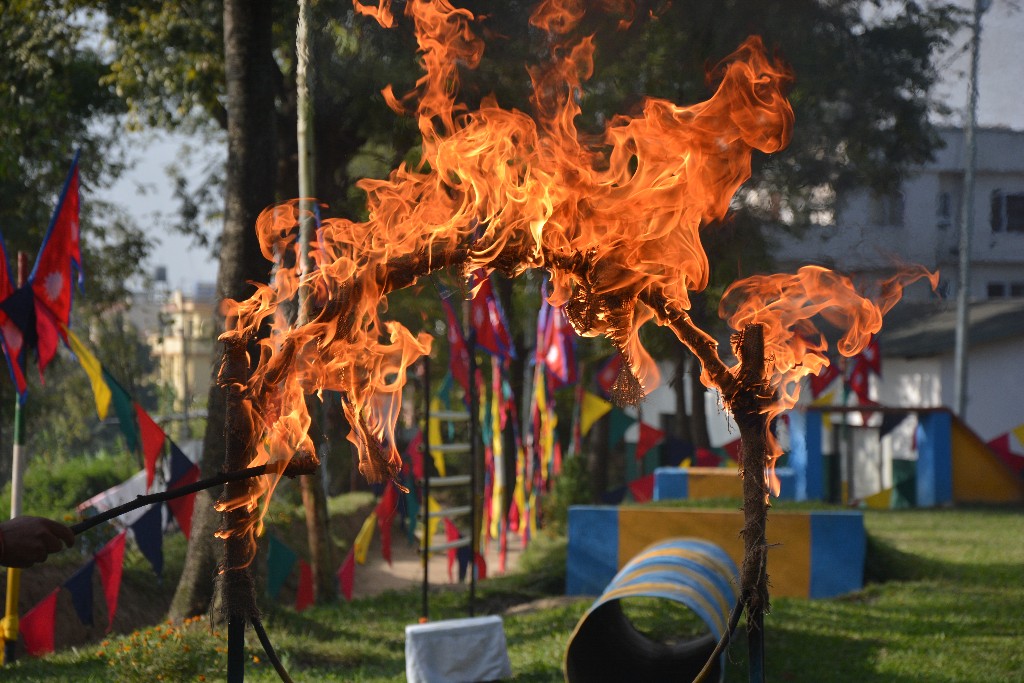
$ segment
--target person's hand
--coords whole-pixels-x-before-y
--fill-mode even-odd
[[[18,568],[27,568],[44,561],[50,555],[74,544],[75,536],[70,528],[56,521],[42,517],[20,516],[0,524],[0,565]]]

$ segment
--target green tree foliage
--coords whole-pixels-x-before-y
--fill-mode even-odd
[[[131,224],[117,207],[98,200],[94,193],[111,185],[125,170],[125,150],[119,138],[119,126],[126,107],[113,88],[100,83],[110,69],[108,56],[88,17],[65,3],[16,0],[0,4],[0,163],[0,232],[5,240],[12,277],[16,277],[18,252],[26,253],[31,268],[50,221],[75,149],[80,149],[81,213],[81,245],[85,275],[85,291],[75,293],[72,326],[86,340],[90,326],[99,332],[92,347],[105,362],[132,367],[122,378],[138,390],[144,405],[147,389],[140,379],[153,367],[147,351],[111,314],[124,302],[131,279],[139,274],[152,239],[143,226]],[[30,396],[25,407],[27,442],[40,458],[50,463],[104,447],[118,447],[98,426],[89,383],[79,365],[64,352],[47,370],[43,386],[34,368],[29,366]],[[0,376],[0,439],[4,452],[9,452],[14,394],[5,369]],[[9,458],[0,459],[0,475],[9,476]]]

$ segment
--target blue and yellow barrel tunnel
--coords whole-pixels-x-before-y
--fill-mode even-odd
[[[564,667],[565,679],[573,683],[597,681],[692,681],[702,669],[728,626],[730,613],[737,600],[738,571],[734,562],[719,546],[705,540],[693,538],[672,538],[650,545],[624,565],[578,623],[570,638],[565,652]],[[623,609],[622,602],[632,598],[658,598],[682,604],[697,616],[709,630],[706,634],[685,640],[662,641],[653,639],[636,628]],[[724,672],[724,653],[714,664],[707,681],[722,681]]]

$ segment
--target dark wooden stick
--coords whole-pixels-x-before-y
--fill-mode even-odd
[[[263,647],[268,659],[274,667],[279,676],[284,683],[294,683],[285,669],[270,641],[265,629],[261,621],[258,617],[254,617],[251,621],[254,630]]]
[[[138,496],[133,500],[90,517],[71,526],[72,531],[78,535],[98,525],[141,507],[170,500],[233,481],[259,476],[267,473],[268,465],[262,465],[232,472],[224,472],[209,478],[169,490],[152,494]]]

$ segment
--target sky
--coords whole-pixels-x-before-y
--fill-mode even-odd
[[[983,126],[1002,126],[1024,131],[1024,12],[1018,0],[994,0],[983,17],[980,58],[978,125]],[[105,197],[122,205],[135,220],[143,224],[158,225],[153,219],[154,212],[172,213],[174,209],[171,189],[165,169],[174,162],[184,140],[168,135],[151,142],[144,142],[141,134],[134,150],[138,160],[136,167],[108,192],[104,193]],[[205,250],[190,248],[187,238],[154,227],[153,238],[156,244],[146,269],[152,273],[158,265],[166,267],[168,286],[191,294],[198,282],[215,282],[217,273],[216,259]],[[967,81],[970,65],[968,45],[970,34],[966,30],[954,38],[952,49],[938,59],[943,81],[935,92],[954,112],[945,123],[958,126],[963,122],[967,95]],[[973,6],[973,0],[957,0],[964,8]],[[220,227],[210,224],[207,228],[213,235]]]

